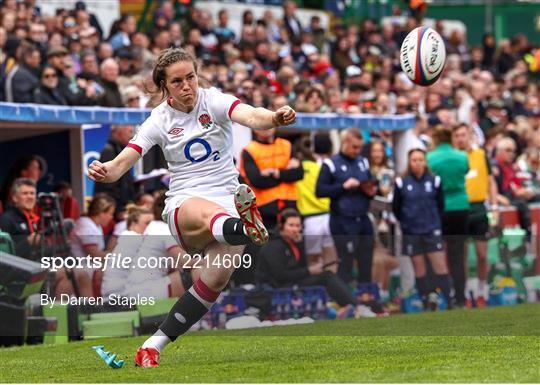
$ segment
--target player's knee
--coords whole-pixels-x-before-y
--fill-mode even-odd
[[[212,288],[213,290],[220,291],[226,286],[229,281],[231,274],[232,276],[232,270],[230,273],[227,268],[226,270],[225,268],[221,268],[219,272],[208,277],[206,277],[207,282],[206,282],[208,286]]]
[[[208,226],[210,226],[210,224],[213,218],[217,215],[221,213],[224,213],[225,211],[224,209],[218,206],[211,206],[207,207],[202,208],[202,221]]]

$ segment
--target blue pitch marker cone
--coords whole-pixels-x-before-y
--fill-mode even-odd
[[[104,346],[93,346],[92,348],[96,351],[99,356],[107,363],[107,365],[114,369],[118,369],[123,367],[124,361],[124,360],[115,361],[116,357],[117,359],[117,354],[112,354],[111,356],[109,351],[106,352],[103,350]]]

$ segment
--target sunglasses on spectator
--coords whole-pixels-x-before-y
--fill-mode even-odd
[[[47,79],[48,78],[56,78],[57,76],[57,75],[53,73],[48,73],[50,74],[43,74],[43,78]]]
[[[76,23],[74,22],[64,22],[64,28],[68,28],[75,27],[76,25]]]
[[[131,102],[137,100],[141,99],[140,98],[139,96],[133,96],[135,97],[131,97],[126,101]]]
[[[516,151],[516,149],[512,148],[505,148],[504,151],[507,152],[515,153]]]

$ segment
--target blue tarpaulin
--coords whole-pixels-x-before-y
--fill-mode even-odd
[[[92,107],[82,107],[12,103],[0,102],[0,121],[13,121],[35,123],[55,123],[79,125],[84,124],[141,124],[150,114],[151,110],[147,109]],[[415,118],[413,114],[397,115],[381,115],[361,114],[349,115],[332,113],[322,114],[297,113],[297,121],[291,128],[311,130],[330,129],[338,129],[356,127],[365,130],[406,130],[415,126]]]

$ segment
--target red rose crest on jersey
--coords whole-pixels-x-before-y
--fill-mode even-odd
[[[209,115],[205,113],[201,115],[200,115],[198,119],[201,124],[202,125],[204,130],[206,130],[210,129],[213,124],[213,123]]]
[[[183,128],[176,127],[174,128],[173,128],[167,133],[172,136],[170,137],[173,138],[179,137],[183,135],[182,133],[184,130]]]

